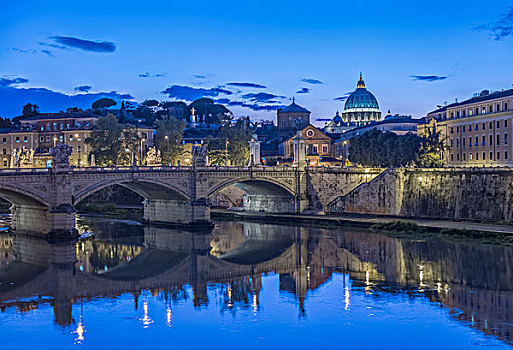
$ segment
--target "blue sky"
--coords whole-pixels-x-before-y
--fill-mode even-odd
[[[144,1],[9,1],[0,2],[0,116],[12,117],[20,113],[23,102],[37,102],[43,111],[53,111],[73,106],[85,107],[93,100],[106,94],[119,98],[175,100],[205,96],[227,103],[236,116],[249,115],[255,119],[274,118],[276,106],[289,104],[292,96],[303,106],[312,111],[312,119],[333,116],[337,110],[343,110],[344,102],[336,99],[355,89],[359,72],[363,72],[368,89],[376,95],[383,113],[387,111],[421,117],[441,103],[470,97],[483,89],[496,90],[512,88],[513,81],[513,1],[440,1],[422,2],[400,1],[387,2],[370,0],[365,2],[323,1]]]

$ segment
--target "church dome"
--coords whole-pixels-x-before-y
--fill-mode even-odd
[[[379,111],[379,106],[377,100],[374,95],[365,88],[365,84],[363,80],[361,73],[360,78],[357,85],[357,89],[347,98],[344,109],[344,112],[359,111]]]

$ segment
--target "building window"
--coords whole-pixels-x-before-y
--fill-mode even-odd
[[[7,154],[7,149],[5,148],[3,148],[3,153],[4,155]]]
[[[328,145],[324,145],[323,144],[322,149],[323,154],[327,154],[328,152]]]
[[[77,152],[81,153],[79,152],[81,152],[81,147],[79,144],[77,147]]]
[[[50,130],[50,123],[47,123],[46,128],[48,130]]]
[[[73,140],[73,135],[69,135],[69,141],[72,142]]]
[[[478,137],[477,135],[475,138],[475,146],[478,146],[479,142]]]
[[[500,121],[496,121],[496,127],[499,128],[500,128]]]
[[[453,127],[450,128],[450,133],[453,134]]]
[[[489,122],[489,129],[492,130],[493,128],[493,122]]]
[[[476,161],[479,160],[479,154],[477,151],[475,154],[475,159]]]
[[[504,153],[504,159],[507,160],[508,158],[508,153],[506,150]]]
[[[454,161],[454,154],[451,154],[451,161]]]
[[[460,117],[460,113],[458,110],[456,113],[456,118],[459,118]]]
[[[500,152],[497,152],[497,159],[495,160],[500,160]]]
[[[466,140],[464,137],[462,140],[462,146],[464,150],[466,147]]]
[[[508,103],[506,103],[508,102],[504,103],[504,110],[507,111],[508,109]]]
[[[489,142],[490,140],[489,145],[492,146],[493,144],[493,135],[489,135]]]
[[[66,125],[66,129],[70,129],[70,125],[68,122]]]
[[[489,107],[489,113],[492,113],[493,111],[493,107],[491,104]]]
[[[473,110],[471,109],[469,109],[469,116],[472,116],[473,114]]]
[[[500,145],[500,136],[498,133],[496,136],[496,144],[499,145]]]
[[[482,114],[486,114],[486,107],[482,107]]]
[[[44,142],[44,136],[40,136],[40,142]]]
[[[456,139],[456,147],[459,148],[459,139]]]
[[[479,110],[476,106],[475,111],[475,115],[478,115],[479,114]]]
[[[504,120],[504,127],[507,128],[508,126],[508,120]]]
[[[61,142],[63,142],[63,137],[61,134],[59,137],[59,142],[63,143]]]
[[[508,134],[506,134],[508,133],[504,134],[504,144],[508,144]]]
[[[50,136],[46,136],[46,142],[50,142]]]
[[[19,143],[20,142],[20,138],[18,135],[16,138],[16,142]]]
[[[43,125],[42,127],[41,125],[40,130],[43,131],[44,129]]]
[[[5,137],[4,136],[3,141],[4,144],[7,143],[7,138]]]
[[[485,154],[486,156],[486,154],[484,151],[482,155],[482,160],[485,160],[486,158]]]
[[[465,117],[466,115],[466,111],[464,110],[462,110],[462,117]]]
[[[3,166],[6,167],[8,166],[8,162],[5,158],[3,161]]]
[[[452,138],[450,141],[450,147],[452,148],[454,145],[454,141]]]
[[[457,161],[461,160],[460,159],[460,155],[458,153],[457,155]]]
[[[493,152],[490,152],[490,155],[489,160],[493,160]]]
[[[467,154],[463,153],[463,161],[466,161],[466,155]]]
[[[459,126],[456,127],[456,132],[459,133]]]
[[[485,146],[486,144],[486,138],[483,134],[482,139],[482,146]]]
[[[484,132],[485,129],[485,125],[487,124],[483,123],[482,125],[482,129]]]
[[[454,118],[454,112],[451,112],[450,115],[451,118]]]
[[[473,159],[473,155],[471,152],[469,155],[469,160],[472,161]]]
[[[463,134],[466,130],[466,126],[463,126],[462,129]]]
[[[57,130],[57,123],[53,123],[53,130]]]
[[[500,103],[496,104],[496,112],[499,112],[500,110]]]
[[[24,141],[25,143],[28,142],[28,137],[26,136],[24,136]]]

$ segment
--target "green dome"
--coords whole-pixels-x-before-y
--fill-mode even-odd
[[[362,78],[362,76],[360,73],[360,80],[358,81],[357,88],[347,99],[345,104],[344,111],[345,112],[357,111],[372,110],[376,111],[379,110],[379,106],[377,100],[374,95],[365,88],[365,84]]]

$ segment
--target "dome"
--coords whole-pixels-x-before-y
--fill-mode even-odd
[[[282,113],[311,113],[307,109],[300,106],[295,103],[295,98],[293,98],[293,100],[292,104],[291,104],[280,111]]]
[[[332,120],[332,122],[336,124],[341,123],[343,123],[343,120],[341,116],[340,116],[338,111],[337,111],[335,116]]]
[[[357,85],[357,89],[347,98],[344,109],[344,112],[353,111],[379,110],[379,106],[377,100],[374,95],[365,88],[365,84],[362,78],[362,76],[360,73],[360,79]]]

